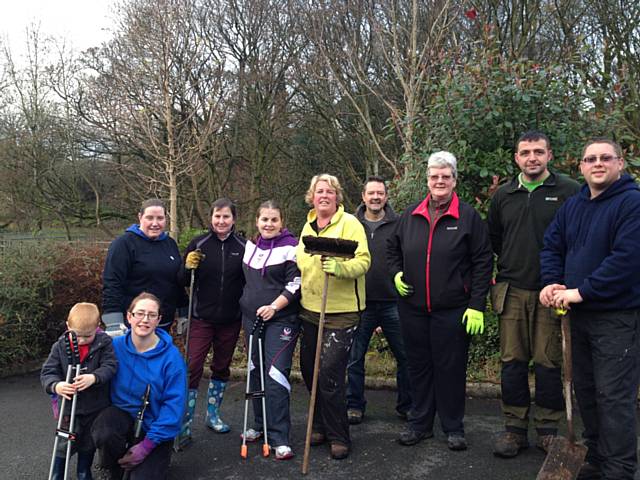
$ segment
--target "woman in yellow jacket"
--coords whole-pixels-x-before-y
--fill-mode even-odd
[[[344,211],[342,189],[337,177],[327,174],[313,176],[305,198],[307,204],[313,207],[309,213],[300,237],[308,235],[352,240],[359,242],[353,259],[340,259],[329,257],[312,256],[304,252],[303,242],[298,245],[296,254],[298,266],[301,272],[301,311],[302,329],[300,359],[302,373],[307,389],[311,389],[321,301],[325,272],[330,274],[323,340],[311,445],[320,445],[326,441],[330,442],[332,459],[342,459],[348,456],[350,449],[349,425],[347,415],[345,376],[350,347],[359,321],[360,312],[365,309],[365,275],[370,265],[370,258],[365,231],[356,217]]]

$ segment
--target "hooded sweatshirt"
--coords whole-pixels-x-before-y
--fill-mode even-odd
[[[284,308],[276,313],[275,318],[296,314],[298,310],[298,304],[300,296],[300,272],[296,263],[296,248],[298,241],[286,228],[279,235],[271,239],[263,239],[260,235],[255,242],[247,241],[243,261],[243,269],[246,282],[240,302],[243,315],[249,318],[255,317],[256,311],[260,306],[269,305],[281,294],[289,300],[289,304]]]
[[[161,329],[157,329],[156,334],[159,338],[158,344],[151,350],[139,354],[133,344],[130,330],[124,335],[114,339],[113,344],[118,363],[118,370],[111,383],[111,400],[113,405],[127,412],[134,418],[140,409],[147,384],[151,385],[149,403],[143,418],[143,429],[147,438],[157,444],[171,440],[179,434],[186,403],[186,370],[185,363],[178,350],[173,344],[171,335]]]
[[[181,264],[181,259],[177,243],[164,232],[156,239],[152,240],[145,235],[136,223],[127,229],[124,234],[113,241],[109,248],[103,274],[103,313],[122,312],[124,316],[133,298],[143,292],[152,293],[161,300],[161,310],[162,318],[160,326],[166,329],[173,321],[176,309],[187,305],[187,298],[183,288],[178,283],[177,274]]]
[[[640,307],[640,190],[631,175],[625,174],[593,200],[588,185],[583,185],[579,193],[565,202],[545,233],[543,249],[541,253],[541,273],[543,285],[564,284],[568,289],[577,288],[583,299],[583,303],[575,304],[572,308],[579,310],[594,310],[598,311],[636,309]]]

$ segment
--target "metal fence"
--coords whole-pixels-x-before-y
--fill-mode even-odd
[[[66,236],[62,235],[48,235],[38,236],[13,234],[14,235],[0,235],[0,257],[9,253],[14,254],[41,244],[46,244],[57,243],[69,245],[94,245],[103,246],[106,252],[111,242],[87,237],[84,238],[80,237],[73,240],[68,240]]]

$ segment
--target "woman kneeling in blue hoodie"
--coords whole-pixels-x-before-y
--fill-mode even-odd
[[[162,329],[157,328],[161,320],[159,298],[145,292],[134,298],[127,312],[127,319],[131,327],[126,335],[114,338],[113,345],[118,362],[118,370],[111,383],[111,406],[101,412],[92,428],[92,437],[96,447],[101,452],[102,467],[108,469],[112,478],[121,478],[122,470],[131,472],[130,479],[167,479],[173,440],[179,432],[186,401],[186,370],[184,362],[178,350],[173,344],[171,336]],[[143,410],[142,431],[139,437],[135,438],[135,420]],[[147,386],[150,387],[145,409],[143,404]]]

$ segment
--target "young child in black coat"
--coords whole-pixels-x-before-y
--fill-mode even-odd
[[[71,383],[66,382],[67,369],[70,361],[67,355],[64,334],[54,343],[48,358],[41,369],[41,383],[46,393],[54,396],[53,404],[55,417],[63,415],[63,428],[68,429],[70,420],[71,402],[73,396],[77,394],[76,413],[74,429],[76,438],[72,445],[72,453],[78,452],[77,475],[78,480],[92,480],[91,470],[95,449],[90,432],[92,424],[98,413],[110,405],[110,381],[116,372],[117,364],[111,338],[99,329],[100,315],[97,305],[90,303],[78,303],[71,308],[66,323],[67,331],[74,331],[77,337],[77,347],[81,368],[81,374],[72,379]],[[60,438],[56,452],[53,479],[64,479],[67,440]],[[59,396],[67,399],[64,412],[58,412]]]

